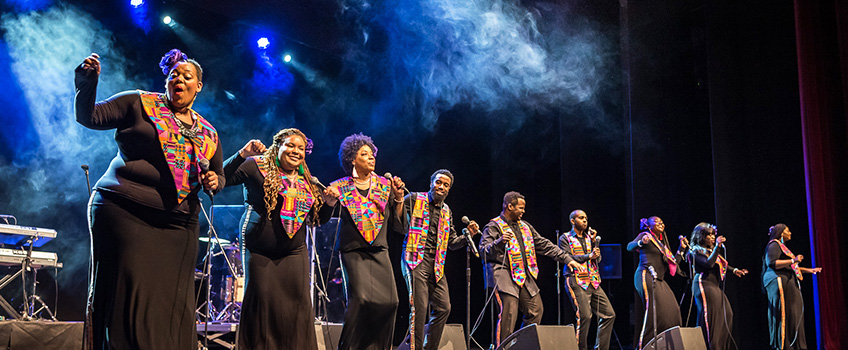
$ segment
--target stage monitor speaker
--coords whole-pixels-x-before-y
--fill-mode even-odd
[[[338,349],[339,341],[342,330],[342,324],[334,323],[328,323],[326,324],[315,324],[315,329],[318,346],[318,350],[334,350]]]
[[[642,350],[707,350],[703,334],[700,327],[674,327],[662,332],[644,346]]]
[[[503,340],[497,350],[578,350],[578,345],[573,325],[562,326],[544,325],[531,324],[516,331]]]
[[[462,324],[446,324],[438,347],[439,350],[467,350],[465,335]],[[395,350],[410,350],[410,337],[408,334],[407,336]],[[429,326],[429,322],[425,327],[425,334]]]

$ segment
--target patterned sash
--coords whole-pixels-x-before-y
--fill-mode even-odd
[[[587,289],[590,284],[594,286],[597,289],[601,282],[601,280],[596,261],[589,260],[581,264],[584,268],[584,272],[576,272],[575,276],[578,284],[585,290]],[[581,255],[588,254],[584,250],[582,245],[573,230],[566,234],[571,250],[574,255]],[[589,245],[591,253],[591,239]]]
[[[414,204],[412,214],[410,220],[410,225],[406,239],[404,257],[406,262],[412,270],[421,262],[426,243],[429,230],[430,215],[429,210],[429,199],[427,193],[414,193]],[[451,212],[447,204],[443,203],[439,214],[438,233],[436,248],[435,263],[435,273],[437,282],[443,277],[443,273],[449,235],[452,222]]]
[[[187,138],[182,135],[172,116],[173,113],[168,106],[164,94],[139,91],[140,96],[145,113],[155,126],[161,147],[175,184],[178,202],[182,202],[198,184],[198,175],[200,171],[197,160],[198,155],[203,159],[210,159],[215,153],[217,149],[218,139],[217,133],[213,126],[195,111],[190,110],[191,114],[197,118],[197,122],[200,126],[199,131],[195,137]]]
[[[522,256],[518,240],[518,236],[513,233],[513,237],[507,245],[507,250],[511,271],[513,281],[520,287],[526,282],[525,268],[523,263]],[[533,237],[532,233],[526,223],[518,221],[525,249],[524,250],[529,266],[529,271],[535,279],[538,274],[538,267],[536,263],[535,249]],[[500,216],[491,220],[497,224],[502,234],[508,232],[512,232],[512,230],[504,220]]]
[[[673,276],[676,274],[677,266],[675,257],[667,247],[659,242],[655,237],[653,233],[649,231],[644,232],[650,239],[653,244],[660,250],[668,262],[670,274]]]
[[[773,239],[773,240],[769,242],[776,242],[779,246],[782,252],[789,257],[794,260],[795,256],[781,241],[777,239]],[[791,264],[791,268],[799,280],[799,281],[804,279],[799,266],[799,262],[794,262]]]
[[[303,176],[299,174],[294,184],[283,174],[279,172],[278,176],[282,179],[279,194],[282,198],[282,204],[280,212],[281,221],[289,238],[293,237],[302,225],[306,216],[310,210],[314,202],[314,198]],[[268,174],[265,168],[265,160],[263,156],[255,156],[253,157],[264,179]]]
[[[352,177],[346,177],[333,182],[329,185],[338,189],[340,194],[340,201],[348,210],[351,216],[364,239],[370,244],[376,239],[384,222],[384,211],[388,202],[391,189],[389,180],[371,173],[371,188],[367,197],[361,196],[356,188]]]
[[[726,259],[722,255],[718,255],[716,262],[719,266],[721,280],[724,280],[726,275],[727,269],[729,265]],[[693,250],[700,254],[704,255],[708,257],[712,254],[712,249],[707,249],[703,247],[692,245]]]

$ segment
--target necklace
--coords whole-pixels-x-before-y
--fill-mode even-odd
[[[172,111],[171,116],[173,121],[177,124],[179,131],[181,135],[187,138],[195,138],[200,130],[200,127],[195,114],[190,112],[192,119],[192,123],[191,128],[187,128],[184,123],[177,117],[176,113]]]
[[[366,180],[360,180],[356,178],[353,178],[356,183],[359,184],[366,184],[370,183],[371,180],[370,177]]]

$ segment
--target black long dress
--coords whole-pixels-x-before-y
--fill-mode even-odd
[[[654,337],[654,315],[653,311],[654,305],[654,294],[656,299],[656,318],[657,334],[668,329],[682,324],[681,313],[674,294],[669,286],[664,280],[666,272],[670,270],[668,261],[660,250],[651,242],[640,246],[640,242],[643,236],[650,233],[646,231],[639,234],[627,247],[628,251],[639,251],[640,262],[634,274],[634,285],[640,297],[645,303],[645,310],[644,317],[641,321],[641,326],[637,326],[637,332],[640,336],[638,345],[640,349]],[[653,266],[657,276],[654,289],[652,277],[647,266]],[[684,261],[682,254],[675,254],[674,257],[677,265]],[[659,242],[665,246],[670,247],[665,236]],[[676,274],[683,274],[682,269],[678,268]]]
[[[398,295],[392,265],[388,251],[387,237],[390,225],[396,230],[400,227],[400,220],[394,213],[396,203],[389,195],[384,212],[384,221],[372,243],[366,241],[351,214],[350,210],[339,201],[340,210],[339,233],[339,248],[342,266],[342,273],[347,301],[343,327],[338,346],[339,350],[382,350],[391,349],[398,305]],[[369,191],[359,191],[355,189],[349,195],[366,197]]]
[[[800,282],[790,267],[776,269],[776,260],[792,259],[782,252],[777,242],[772,241],[767,244],[763,261],[763,285],[768,297],[768,315],[770,338],[770,346],[774,349],[807,349],[803,312],[803,300],[800,288]]]
[[[200,210],[198,196],[201,186],[197,181],[199,170],[196,159],[214,147],[214,154],[209,159],[211,169],[218,173],[220,187],[225,185],[222,166],[222,152],[217,137],[189,141],[180,134],[177,126],[159,129],[146,112],[139,91],[126,91],[95,104],[97,77],[78,68],[76,72],[75,114],[77,122],[88,128],[99,130],[114,129],[119,151],[106,172],[97,182],[89,203],[89,223],[92,242],[91,281],[86,319],[86,347],[92,349],[188,349],[197,345],[194,311],[194,268],[198,245],[198,214]],[[179,192],[171,169],[165,155],[173,156],[174,152],[191,155],[190,162],[185,163],[188,187]],[[165,152],[158,136],[158,131],[170,136],[170,140],[187,141]],[[165,103],[160,94],[157,103]]]
[[[317,350],[317,345],[314,324],[314,316],[309,292],[308,253],[306,244],[307,222],[311,219],[314,206],[306,216],[305,221],[290,239],[279,216],[283,200],[278,194],[277,204],[269,219],[265,205],[263,185],[265,178],[261,172],[254,157],[246,159],[236,154],[225,162],[225,172],[228,178],[228,185],[244,184],[245,212],[242,217],[244,243],[250,254],[248,266],[248,280],[242,305],[238,343],[238,349],[265,350],[275,349],[288,350]]]
[[[730,339],[733,322],[733,312],[728,299],[722,289],[724,282],[721,277],[721,268],[718,262],[719,255],[712,256],[712,250],[700,250],[692,249],[689,254],[694,266],[695,274],[693,278],[692,289],[698,312],[697,325],[701,327],[710,350],[731,349]],[[734,268],[728,265],[726,269],[727,275],[731,274]],[[719,253],[723,258],[724,250],[720,249]]]

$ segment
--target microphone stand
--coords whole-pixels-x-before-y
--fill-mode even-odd
[[[561,279],[562,271],[561,266],[559,261],[557,261],[556,264],[557,273],[556,274],[557,296],[557,325],[561,325],[561,310],[562,312],[561,305]],[[560,230],[556,230],[556,234],[555,234],[557,245],[560,238]]]
[[[657,348],[657,344],[659,340],[657,337],[657,326],[656,303],[655,292],[656,286],[656,277],[652,273],[652,289],[651,294],[652,294],[653,326],[653,339],[654,339],[653,343],[653,348]]]
[[[470,314],[471,316],[471,300],[470,302],[471,294],[471,266],[470,264],[472,252],[471,246],[467,244],[466,251],[466,349],[470,349],[471,335]]]
[[[89,192],[89,197],[91,197],[92,192],[90,184],[89,173],[89,166],[84,164],[80,166],[84,171],[86,179],[88,194]]]

